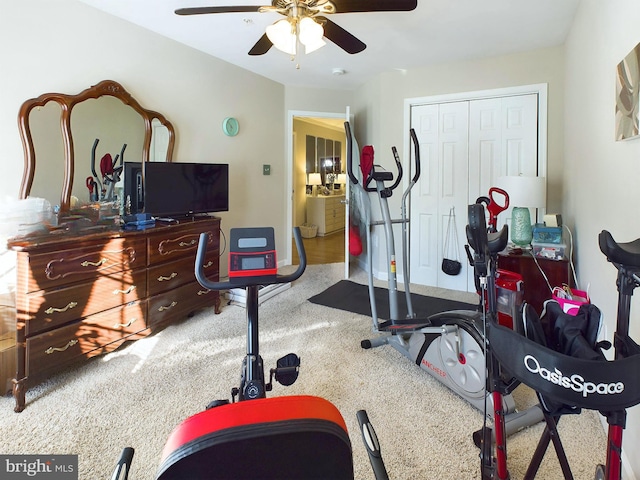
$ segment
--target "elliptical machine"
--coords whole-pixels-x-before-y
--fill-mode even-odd
[[[392,219],[387,201],[401,182],[403,171],[396,147],[392,148],[398,174],[395,179],[392,172],[376,170],[376,165],[360,165],[362,181],[357,178],[353,163],[353,139],[349,122],[345,122],[347,142],[347,172],[357,197],[361,199],[361,217],[366,229],[365,243],[367,252],[368,282],[373,331],[381,335],[361,341],[361,346],[366,349],[390,345],[482,412],[488,412],[491,417],[494,411],[491,394],[486,390],[486,366],[484,350],[483,311],[457,310],[440,313],[426,318],[421,318],[412,310],[407,252],[408,238],[407,198],[420,176],[420,154],[418,140],[414,130],[409,131],[414,150],[415,172],[409,185],[402,195],[401,219]],[[390,319],[382,322],[378,317],[373,278],[371,230],[377,226],[383,226],[387,252],[388,288]],[[544,418],[538,405],[521,412],[517,411],[513,397],[509,392],[502,396],[500,411],[504,413],[507,435],[540,421]],[[402,224],[404,294],[408,315],[401,319],[400,309],[401,295],[397,283],[395,243],[392,224]],[[375,193],[379,199],[382,220],[372,220],[369,193]],[[504,228],[492,245],[496,253],[507,247],[508,233]]]

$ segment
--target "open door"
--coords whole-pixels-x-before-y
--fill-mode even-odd
[[[309,150],[306,144],[308,136],[324,137],[323,132],[318,133],[309,130],[309,123],[318,127],[333,130],[334,135],[339,131],[340,138],[334,144],[340,143],[343,157],[346,146],[344,126],[345,119],[350,118],[352,122],[354,117],[350,115],[347,106],[347,112],[337,113],[298,111],[288,111],[287,140],[287,169],[289,173],[287,181],[287,188],[291,194],[287,200],[287,217],[286,226],[290,239],[286,246],[288,264],[292,263],[293,253],[292,231],[294,226],[300,225],[306,221],[305,211],[306,195],[307,186],[305,181],[307,170],[305,150]],[[345,211],[345,228],[341,234],[344,236],[345,256],[345,277],[349,278],[349,241],[348,237],[349,213],[348,208],[349,188],[348,181],[345,185],[345,201],[341,203]],[[343,172],[346,159],[342,158],[341,163]],[[308,125],[301,129],[301,123]],[[327,139],[334,138],[330,133]],[[338,235],[341,233],[337,232],[330,235]]]
[[[350,201],[351,197],[351,184],[347,174],[345,202],[345,250],[345,270],[344,274],[346,279],[349,279],[351,274],[350,236],[350,229],[352,213],[351,210],[353,203]],[[347,106],[345,117],[345,121],[349,122],[353,127],[353,115],[351,115],[349,106]],[[359,151],[357,141],[355,140],[355,136],[352,131],[351,143],[354,150]],[[347,139],[346,143],[348,149],[350,143]]]

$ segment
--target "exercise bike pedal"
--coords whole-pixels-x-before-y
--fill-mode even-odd
[[[293,353],[290,353],[279,359],[278,359],[276,368],[270,370],[270,380],[266,387],[267,391],[272,390],[272,382],[274,377],[277,382],[284,386],[290,386],[297,380],[299,372],[300,362],[300,357]]]

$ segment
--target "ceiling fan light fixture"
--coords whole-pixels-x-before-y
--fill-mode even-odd
[[[276,48],[290,55],[296,55],[296,50],[297,39],[296,37],[295,26],[292,25],[288,19],[282,19],[267,27],[266,28],[266,34],[269,39]]]
[[[324,34],[324,30],[322,26],[310,17],[304,17],[300,20],[299,27],[299,37],[300,41],[305,47],[305,53],[308,54],[327,44],[323,39]]]

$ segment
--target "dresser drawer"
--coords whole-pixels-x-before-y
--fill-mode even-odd
[[[134,271],[127,271],[97,278],[93,283],[88,283],[47,291],[40,291],[23,296],[26,305],[20,307],[20,320],[25,322],[25,335],[30,336],[60,326],[77,319],[81,318],[146,297],[146,269],[141,269]],[[25,312],[24,318],[21,312]]]
[[[148,264],[153,265],[169,261],[187,256],[192,256],[195,258],[201,232],[207,233],[209,238],[207,245],[207,251],[218,251],[219,247],[219,219],[209,221],[197,221],[180,228],[178,232],[167,230],[150,235],[148,241]]]
[[[80,245],[75,248],[31,255],[28,259],[28,267],[26,272],[26,280],[23,285],[19,278],[18,286],[22,294],[41,290],[46,290],[65,285],[80,282],[89,282],[102,276],[125,270],[131,270],[144,267],[146,259],[146,243],[144,238],[114,238],[99,244],[84,246]]]
[[[207,306],[213,306],[218,298],[219,294],[217,291],[212,291],[204,288],[196,282],[192,282],[178,288],[156,296],[149,299],[148,314],[148,326],[154,329],[166,323],[189,314],[200,308]]]
[[[153,296],[172,289],[195,280],[195,258],[189,257],[151,267],[148,269],[148,295]],[[205,260],[204,269],[208,278],[213,278],[218,276],[218,267],[219,263],[217,250],[208,250]]]
[[[327,210],[335,208],[345,208],[345,206],[342,202],[346,198],[343,196],[327,196],[325,202],[325,207]]]
[[[58,370],[63,366],[83,358],[100,354],[115,348],[114,343],[143,331],[146,327],[144,319],[145,309],[145,301],[137,301],[90,317],[82,321],[27,339],[26,346],[26,375],[40,375],[48,371]]]

